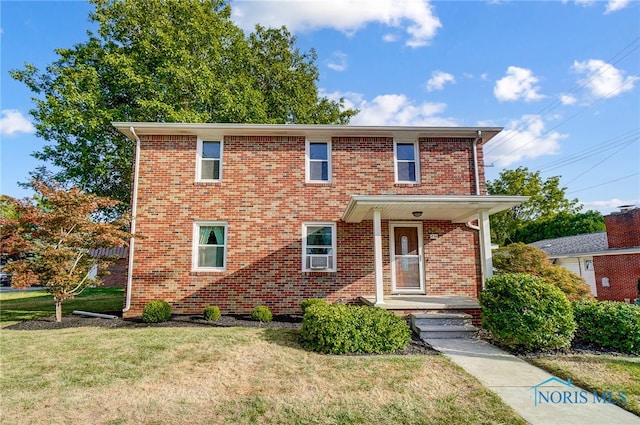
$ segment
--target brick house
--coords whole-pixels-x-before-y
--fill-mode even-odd
[[[367,126],[224,124],[114,123],[115,127],[137,144],[132,202],[134,239],[131,244],[124,317],[139,316],[146,302],[158,299],[169,301],[175,313],[200,314],[206,305],[217,305],[227,314],[247,314],[257,305],[268,305],[275,314],[299,314],[301,300],[314,297],[335,301],[374,304],[399,311],[456,309],[476,312],[478,291],[492,270],[488,215],[522,203],[526,197],[488,196],[485,189],[482,145],[500,132],[501,128],[375,127]]]
[[[627,302],[632,302],[638,297],[637,288],[637,282],[640,277],[640,208],[624,208],[620,211],[611,213],[605,217],[606,232],[601,232],[544,240],[529,244],[544,250],[554,263],[562,266],[585,278],[586,282],[590,285],[592,294],[600,300],[607,300]]]

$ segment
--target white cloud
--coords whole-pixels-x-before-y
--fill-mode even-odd
[[[629,76],[625,77],[625,72],[601,60],[593,59],[581,62],[575,60],[571,70],[579,74],[585,74],[585,77],[579,82],[590,90],[591,95],[598,98],[605,98],[614,97],[628,91],[633,90],[635,84],[640,78],[637,76]]]
[[[447,109],[447,104],[426,102],[418,103],[402,94],[388,94],[376,96],[372,101],[366,100],[361,94],[351,92],[346,93],[334,92],[320,94],[332,100],[344,99],[346,108],[359,108],[360,112],[349,122],[353,125],[393,125],[444,126],[455,126],[460,124],[455,119],[438,116]]]
[[[605,12],[603,13],[607,14],[615,12],[623,9],[627,7],[629,3],[629,1],[627,0],[609,0],[606,6]]]
[[[540,87],[536,85],[540,79],[534,76],[531,70],[514,66],[509,66],[507,70],[507,75],[501,79],[497,81],[494,87],[494,96],[500,101],[514,101],[522,99],[528,102],[541,99],[544,97],[538,93]]]
[[[597,210],[603,214],[607,214],[614,211],[618,211],[620,206],[629,205],[633,205],[640,206],[640,199],[630,200],[621,200],[617,198],[615,198],[608,200],[603,200],[595,201],[581,202],[585,210]]]
[[[559,141],[567,136],[554,131],[550,132],[545,132],[545,123],[539,115],[525,115],[519,120],[515,120],[509,123],[501,134],[490,141],[485,147],[485,162],[488,164],[494,164],[500,167],[505,167],[521,161],[525,159],[531,159],[546,155],[556,154],[560,148]]]
[[[575,4],[585,7],[589,7],[594,5],[595,4],[595,0],[575,0]]]
[[[576,103],[578,101],[577,100],[573,95],[567,94],[564,94],[560,95],[560,100],[563,105],[571,105]]]
[[[347,55],[340,51],[334,52],[330,61],[327,61],[327,66],[334,71],[341,72],[346,70],[348,66],[347,65]]]
[[[428,0],[335,0],[313,1],[292,1],[255,0],[251,1],[233,1],[232,6],[232,17],[239,26],[247,30],[253,30],[256,23],[269,27],[279,27],[285,24],[291,32],[316,30],[322,28],[332,28],[351,35],[370,23],[380,23],[389,27],[404,29],[409,37],[405,44],[411,47],[420,47],[428,44],[442,25],[433,10]],[[390,39],[385,35],[385,41]]]
[[[0,111],[0,134],[4,135],[11,136],[17,133],[26,133],[30,134],[35,132],[35,128],[31,122],[18,110],[8,109]]]
[[[426,85],[427,91],[442,90],[446,83],[455,83],[455,77],[448,73],[441,71],[437,70],[432,72],[432,76],[428,81]]]

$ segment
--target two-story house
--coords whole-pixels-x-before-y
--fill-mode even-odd
[[[276,315],[299,313],[301,301],[311,297],[350,303],[365,302],[399,310],[477,310],[477,295],[492,270],[488,215],[522,203],[526,197],[487,196],[485,190],[482,145],[500,132],[501,128],[460,128],[237,124],[191,124],[122,122],[113,125],[135,143],[136,150],[132,202],[134,239],[130,248],[124,317],[139,316],[147,301],[168,300],[175,313],[200,314],[205,306],[218,305],[225,314],[247,314],[257,305],[268,305]]]

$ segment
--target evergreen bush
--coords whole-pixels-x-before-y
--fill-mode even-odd
[[[164,322],[169,320],[171,316],[171,307],[169,303],[165,301],[155,300],[157,301],[151,301],[146,304],[143,309],[142,318],[144,322],[149,323],[157,323]]]
[[[401,318],[380,308],[364,306],[356,306],[341,304],[315,303],[307,307],[303,320],[300,334],[303,347],[310,350],[322,353],[331,354],[376,353],[389,353],[406,348],[411,339],[411,331],[406,322]]]
[[[640,353],[640,307],[635,305],[611,301],[579,301],[573,303],[574,314],[577,325],[576,338],[582,341],[593,343],[605,348],[609,348],[628,353]]]
[[[302,314],[304,315],[306,310],[309,306],[314,305],[319,303],[322,304],[326,304],[326,301],[322,299],[316,298],[308,298],[310,299],[306,299],[301,302],[301,306]]]
[[[220,317],[221,315],[220,310],[218,306],[208,306],[206,307],[205,307],[203,315],[204,315],[204,319],[208,321],[217,321]]]
[[[568,347],[572,341],[576,326],[573,315],[572,306],[566,295],[557,287],[545,282],[542,278],[522,273],[499,275],[487,280],[485,288],[480,295],[480,301],[483,327],[487,329],[497,343],[509,349],[519,351],[531,351],[562,348]]]
[[[271,310],[266,306],[256,306],[253,310],[251,316],[252,320],[259,321],[263,323],[267,323],[272,321],[273,316]]]

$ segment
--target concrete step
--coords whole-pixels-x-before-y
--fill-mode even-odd
[[[474,337],[478,329],[471,324],[472,316],[462,313],[425,313],[423,314],[411,314],[410,319],[411,327],[414,332],[419,335],[421,339],[442,339],[465,338],[470,338]]]
[[[473,338],[478,330],[474,325],[465,325],[463,326],[420,326],[414,329],[421,339],[439,339],[462,338]]]
[[[425,313],[421,314],[411,314],[411,321],[412,325],[442,325],[451,326],[471,324],[472,320],[472,316],[464,313]]]

